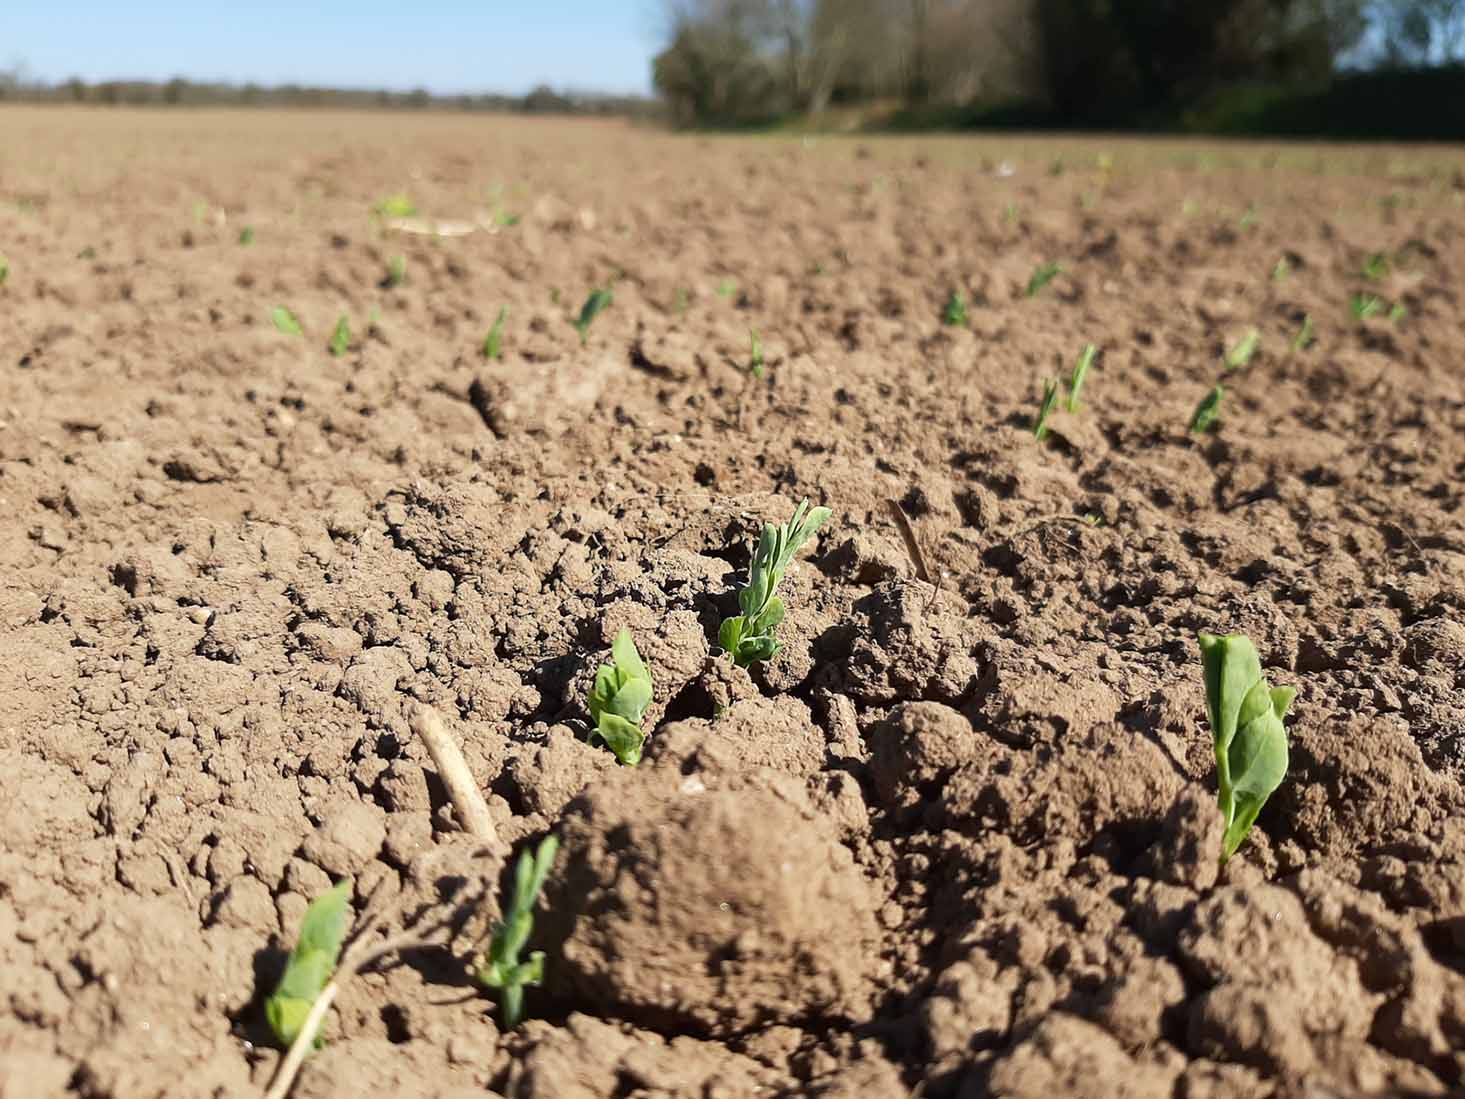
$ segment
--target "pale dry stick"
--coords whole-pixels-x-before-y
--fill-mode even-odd
[[[418,704],[413,707],[409,720],[412,731],[423,740],[453,804],[460,825],[467,833],[488,844],[498,846],[500,841],[487,805],[468,767],[457,742],[447,730],[437,712],[429,706]]]

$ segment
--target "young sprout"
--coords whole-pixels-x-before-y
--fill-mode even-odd
[[[284,334],[298,336],[303,334],[303,330],[299,321],[289,309],[283,306],[278,306],[273,309],[271,316],[275,328]]]
[[[1212,430],[1219,419],[1219,410],[1225,389],[1218,383],[1201,401],[1194,412],[1189,425],[1189,431],[1193,433],[1204,433]]]
[[[255,232],[253,227],[246,225],[240,231],[238,239],[239,246],[250,246],[254,242]]]
[[[1400,323],[1407,315],[1407,308],[1401,303],[1396,302],[1390,309],[1388,316],[1390,322],[1396,324]]]
[[[1220,861],[1224,864],[1244,841],[1263,805],[1284,779],[1288,765],[1288,741],[1282,721],[1297,691],[1290,687],[1269,688],[1253,643],[1243,635],[1215,636],[1201,632],[1198,639],[1202,654],[1208,718],[1215,747],[1220,808],[1225,825]]]
[[[550,300],[553,305],[558,306],[561,301],[561,293],[558,287],[552,287],[550,291]]]
[[[780,648],[773,632],[785,616],[785,604],[777,593],[780,583],[798,551],[829,518],[831,511],[825,507],[809,508],[806,498],[799,504],[790,520],[781,526],[765,522],[751,562],[748,583],[739,591],[738,600],[742,614],[723,620],[719,632],[719,644],[739,666],[747,667],[759,660],[770,660]]]
[[[597,288],[591,292],[583,306],[575,325],[582,347],[587,343],[589,328],[599,313],[613,303],[612,291],[608,288]]]
[[[542,839],[534,856],[524,850],[517,863],[513,891],[501,920],[495,924],[490,942],[488,959],[474,974],[481,985],[498,991],[502,1022],[505,1029],[512,1029],[522,1020],[524,988],[537,986],[542,982],[544,970],[544,952],[532,950],[527,960],[521,961],[520,955],[533,932],[535,907],[557,854],[558,840],[552,834]]]
[[[348,925],[350,882],[342,881],[310,904],[305,913],[298,938],[277,988],[266,1004],[266,1018],[281,1047],[288,1049],[298,1035],[312,1006],[331,979],[338,961]]]
[[[1055,378],[1047,381],[1045,385],[1045,389],[1033,427],[1033,435],[1039,442],[1043,441],[1048,433],[1047,421],[1056,407],[1058,399],[1059,387],[1059,380]]]
[[[405,256],[398,254],[391,257],[388,263],[387,272],[382,284],[384,288],[395,288],[403,284],[406,278],[406,261]]]
[[[622,765],[635,766],[640,762],[645,735],[639,726],[652,698],[653,686],[650,675],[636,648],[630,630],[622,627],[612,646],[612,664],[599,666],[588,701],[588,708],[595,726],[590,738],[603,741]]]
[[[1378,314],[1382,309],[1383,303],[1377,296],[1371,295],[1355,294],[1350,297],[1349,307],[1353,318],[1358,321],[1362,321]]]
[[[1096,357],[1097,347],[1093,344],[1087,344],[1084,348],[1072,371],[1069,382],[1069,392],[1066,405],[1068,412],[1077,413],[1080,403],[1080,395],[1086,376]]]
[[[958,326],[965,327],[968,323],[968,316],[967,303],[959,290],[953,289],[946,303],[943,314],[943,323],[948,326]]]
[[[1243,213],[1238,221],[1238,227],[1244,230],[1252,227],[1258,223],[1259,219],[1259,215],[1254,205],[1249,205]]]
[[[349,350],[352,338],[348,315],[344,313],[339,317],[329,342],[328,348],[331,355],[335,357],[341,357]]]
[[[1286,256],[1279,258],[1272,271],[1271,278],[1273,282],[1280,282],[1287,278],[1290,274],[1291,270],[1291,266]]]
[[[680,318],[685,317],[689,303],[689,295],[686,289],[682,287],[678,287],[675,293],[673,306],[675,314]]]
[[[1025,293],[1028,298],[1033,298],[1064,270],[1061,264],[1055,261],[1046,261],[1038,266],[1032,274],[1026,287]]]
[[[495,216],[495,223],[500,227],[507,228],[516,226],[521,219],[520,215],[510,213],[500,208]]]
[[[1314,341],[1313,321],[1310,314],[1304,314],[1298,333],[1291,344],[1294,351],[1303,351]]]
[[[509,309],[505,306],[500,308],[493,323],[486,336],[481,351],[483,359],[502,359],[502,339],[504,327],[509,313]]]
[[[716,289],[716,293],[724,299],[731,300],[737,293],[737,282],[729,277],[725,277],[719,283]]]
[[[1365,278],[1376,281],[1383,278],[1388,272],[1390,264],[1388,256],[1382,253],[1374,253],[1369,256],[1361,268],[1361,272]]]
[[[410,197],[401,193],[388,196],[380,201],[375,208],[375,212],[381,216],[391,218],[402,218],[415,216],[417,212],[415,204]]]
[[[762,342],[756,329],[749,329],[750,340],[750,354],[749,369],[754,378],[762,380],[765,373],[765,363]]]
[[[1246,333],[1228,353],[1225,361],[1228,369],[1237,369],[1246,366],[1251,360],[1258,348],[1260,336],[1258,329],[1252,326]]]
[[[0,287],[3,287],[7,280],[10,272],[9,260],[2,254],[0,254]]]

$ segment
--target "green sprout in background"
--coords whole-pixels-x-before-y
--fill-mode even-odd
[[[1031,276],[1026,286],[1025,295],[1029,298],[1035,297],[1064,270],[1061,264],[1055,261],[1046,261],[1038,266]]]
[[[1298,332],[1292,343],[1293,351],[1303,351],[1314,341],[1314,328],[1311,313],[1304,315]]]
[[[1218,421],[1221,402],[1224,396],[1224,388],[1218,383],[1199,403],[1190,421],[1189,431],[1193,433],[1203,433],[1213,430]]]
[[[255,231],[253,227],[246,225],[240,231],[238,239],[239,246],[250,246],[254,242],[255,236]]]
[[[1046,382],[1043,396],[1033,426],[1033,436],[1040,442],[1046,439],[1049,429],[1046,423],[1057,406],[1060,383],[1058,379],[1054,378]]]
[[[339,317],[331,336],[328,347],[330,354],[335,357],[342,357],[350,348],[352,337],[348,315],[344,313]]]
[[[395,288],[401,286],[406,281],[406,259],[404,255],[398,254],[391,257],[388,263],[386,276],[383,282],[384,288]]]
[[[675,292],[673,306],[674,311],[679,318],[684,318],[686,314],[689,304],[689,295],[687,290],[683,287],[678,287]]]
[[[475,973],[476,980],[484,986],[497,991],[504,1029],[513,1029],[522,1020],[524,988],[538,986],[544,978],[544,952],[532,951],[527,960],[521,961],[520,955],[533,932],[535,906],[558,852],[558,839],[550,834],[541,841],[535,854],[524,851],[517,862],[513,892],[503,917],[494,927],[487,961]]]
[[[481,352],[484,359],[502,359],[502,340],[504,328],[509,312],[507,306],[503,306],[499,310],[494,321],[487,334],[482,346]]]
[[[1360,322],[1376,315],[1382,311],[1383,305],[1381,299],[1373,295],[1355,294],[1350,297],[1349,306],[1352,317]]]
[[[312,1006],[331,979],[337,964],[348,926],[350,883],[343,881],[310,904],[303,919],[298,939],[275,992],[266,1003],[266,1018],[281,1048],[289,1048],[299,1034]],[[322,1044],[317,1036],[316,1048]]]
[[[1244,230],[1254,227],[1259,221],[1259,214],[1254,205],[1249,205],[1243,213],[1238,221],[1238,227]]]
[[[622,765],[635,766],[640,762],[645,735],[639,726],[652,699],[653,686],[649,671],[639,655],[629,629],[622,628],[613,642],[611,664],[599,666],[588,701],[588,708],[595,725],[590,737],[604,742]]]
[[[738,287],[736,281],[729,277],[725,277],[719,283],[716,289],[717,296],[730,300],[736,295]]]
[[[599,314],[613,302],[612,292],[608,287],[594,289],[585,302],[575,323],[582,347],[587,344],[589,328]]]
[[[753,377],[759,380],[763,380],[765,373],[765,364],[763,346],[757,330],[749,328],[750,342],[750,351],[749,370]]]
[[[948,326],[956,326],[965,327],[968,323],[968,311],[965,299],[959,290],[953,289],[946,303],[943,314],[943,323]]]
[[[1215,748],[1220,808],[1226,825],[1220,861],[1224,864],[1244,841],[1263,805],[1284,779],[1288,766],[1288,744],[1283,720],[1297,692],[1291,687],[1269,688],[1254,645],[1245,635],[1215,636],[1201,632],[1199,640],[1202,655],[1208,717]]]
[[[1368,257],[1361,268],[1361,272],[1365,278],[1375,281],[1382,279],[1389,272],[1390,262],[1388,256],[1382,253],[1374,253]]]
[[[785,604],[777,592],[785,573],[799,550],[829,518],[831,511],[825,507],[809,508],[807,498],[799,504],[790,520],[781,526],[765,522],[751,562],[748,581],[737,596],[742,614],[723,620],[719,632],[719,645],[743,668],[772,658],[780,648],[773,632],[785,617]]]
[[[1257,328],[1251,327],[1241,339],[1228,353],[1225,360],[1228,369],[1239,369],[1249,364],[1259,347],[1260,334]]]
[[[1396,302],[1390,309],[1388,314],[1388,318],[1391,323],[1398,324],[1407,316],[1408,309],[1401,303]]]
[[[494,219],[497,226],[504,228],[510,228],[515,226],[522,220],[520,215],[510,213],[500,208],[495,215]]]
[[[10,272],[10,267],[8,259],[2,254],[0,254],[0,287],[3,287],[8,279]]]
[[[1080,406],[1080,394],[1087,374],[1097,356],[1097,347],[1093,344],[1087,344],[1081,353],[1071,373],[1069,383],[1069,392],[1066,404],[1068,412],[1076,413]]]
[[[298,336],[303,334],[302,326],[293,313],[287,308],[283,306],[277,306],[272,311],[271,317],[275,328],[282,333],[289,335]]]
[[[1291,266],[1286,256],[1279,258],[1272,271],[1271,278],[1273,282],[1280,282],[1287,278],[1291,272]]]
[[[398,193],[386,197],[379,202],[375,208],[375,212],[382,217],[393,218],[402,218],[416,216],[417,208],[410,197],[402,193]]]

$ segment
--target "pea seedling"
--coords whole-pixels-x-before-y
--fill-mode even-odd
[[[350,889],[349,881],[342,881],[310,904],[305,913],[296,945],[292,951],[279,984],[266,1004],[266,1019],[282,1048],[287,1048],[295,1041],[314,1003],[329,982],[337,965],[348,924]],[[321,1042],[317,1037],[315,1047],[320,1048]]]
[[[1242,634],[1219,636],[1202,633],[1198,636],[1202,655],[1208,717],[1215,747],[1220,808],[1226,825],[1220,861],[1224,864],[1244,841],[1263,805],[1284,779],[1288,765],[1288,741],[1282,721],[1297,692],[1292,687],[1268,687],[1254,644]]]
[[[388,263],[387,273],[382,284],[384,288],[395,288],[403,284],[406,279],[406,261],[405,256],[398,254],[391,257]]]
[[[1040,443],[1046,438],[1048,431],[1047,421],[1056,407],[1058,399],[1059,385],[1057,378],[1047,380],[1045,389],[1033,427],[1033,435]]]
[[[640,762],[645,735],[639,726],[652,698],[653,686],[649,672],[639,654],[629,629],[622,628],[612,646],[612,664],[599,666],[588,701],[588,708],[595,725],[590,738],[602,740],[623,765],[634,766]]]
[[[1349,307],[1353,318],[1358,321],[1362,321],[1379,313],[1383,307],[1382,301],[1376,296],[1372,295],[1355,294],[1350,297]]]
[[[588,337],[588,330],[598,315],[614,301],[610,288],[597,288],[591,292],[583,306],[575,325],[582,347],[586,345]]]
[[[1367,279],[1376,281],[1384,277],[1388,272],[1390,264],[1387,255],[1380,253],[1376,253],[1369,256],[1362,266],[1361,273]]]
[[[401,193],[388,196],[380,201],[374,211],[381,216],[390,218],[411,217],[416,215],[417,209],[410,197]]]
[[[246,225],[241,229],[238,239],[239,246],[250,246],[254,242],[255,234],[254,227]]]
[[[1293,351],[1303,351],[1314,341],[1313,321],[1310,314],[1304,314],[1299,330],[1292,344]]]
[[[505,306],[500,308],[493,323],[486,336],[482,348],[482,358],[487,359],[502,359],[502,335],[509,311]]]
[[[1291,270],[1291,266],[1286,256],[1279,258],[1274,267],[1271,276],[1272,282],[1281,282],[1289,276]]]
[[[550,834],[541,841],[535,854],[523,851],[517,864],[513,891],[503,919],[494,926],[487,962],[476,971],[476,980],[485,987],[498,991],[502,1022],[505,1029],[512,1029],[522,1020],[524,988],[537,986],[542,982],[544,970],[544,952],[534,950],[525,961],[520,961],[520,954],[533,932],[534,909],[557,854],[559,840]]]
[[[352,338],[348,315],[343,313],[339,318],[331,336],[328,348],[331,355],[335,357],[342,357],[349,349]]]
[[[760,336],[756,330],[750,328],[749,332],[750,340],[750,349],[749,370],[753,377],[759,380],[763,379],[765,372],[765,364],[763,348]]]
[[[765,522],[751,562],[748,583],[739,591],[738,600],[742,614],[723,620],[719,632],[719,644],[739,666],[747,667],[758,661],[771,659],[780,648],[773,632],[785,616],[785,604],[777,593],[779,585],[798,551],[829,518],[831,511],[825,507],[809,508],[806,498],[799,504],[790,520],[781,526]]]
[[[275,328],[282,333],[289,335],[298,336],[303,334],[303,330],[299,321],[289,309],[283,306],[278,306],[273,309],[271,316]]]
[[[952,290],[944,309],[943,316],[943,323],[948,326],[958,326],[965,327],[968,323],[968,316],[967,303],[959,290]]]
[[[1201,400],[1194,413],[1189,424],[1189,431],[1193,433],[1204,433],[1212,430],[1219,419],[1219,409],[1224,393],[1224,388],[1218,384]]]
[[[1048,261],[1039,265],[1032,274],[1026,287],[1025,294],[1028,298],[1034,297],[1058,276],[1065,269],[1058,262]]]
[[[1084,348],[1072,371],[1069,382],[1069,392],[1066,406],[1069,413],[1077,413],[1080,403],[1080,394],[1088,371],[1096,358],[1097,348],[1095,344],[1087,344]]]
[[[1251,360],[1259,346],[1260,335],[1256,327],[1251,327],[1246,333],[1228,353],[1225,361],[1228,369],[1237,369],[1246,366]]]

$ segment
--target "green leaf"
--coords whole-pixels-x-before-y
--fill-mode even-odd
[[[1293,351],[1303,351],[1314,341],[1313,326],[1313,321],[1310,314],[1304,314],[1301,325],[1292,345]]]
[[[650,674],[640,656],[629,628],[622,627],[612,645],[612,653],[617,669],[627,678],[644,680],[650,684]]]
[[[779,649],[779,644],[775,638],[768,636],[743,638],[734,654],[734,661],[740,666],[747,667],[754,663],[771,659]]]
[[[1030,278],[1026,288],[1025,295],[1030,298],[1034,297],[1058,276],[1064,269],[1060,263],[1049,261],[1040,264],[1035,270]]]
[[[583,306],[575,325],[580,337],[582,346],[587,342],[589,327],[601,312],[612,304],[613,300],[612,291],[608,288],[599,288],[592,291]]]
[[[745,620],[743,616],[735,616],[726,619],[722,622],[719,631],[719,646],[728,653],[736,653],[743,633]]]
[[[385,217],[411,217],[416,215],[417,209],[410,197],[401,193],[388,196],[380,201],[375,208],[376,213]]]
[[[1202,656],[1208,715],[1217,759],[1218,799],[1225,826],[1221,862],[1227,861],[1245,839],[1265,802],[1284,780],[1288,765],[1288,743],[1282,720],[1296,694],[1292,688],[1270,688],[1266,683],[1254,645],[1243,635],[1217,636],[1203,633],[1198,637]]]
[[[286,1048],[295,1040],[311,1006],[330,980],[336,966],[347,929],[349,916],[350,882],[344,880],[310,904],[303,919],[297,943],[289,958],[277,988],[266,1005],[266,1017],[278,1041]]]
[[[763,348],[759,334],[755,329],[750,329],[750,362],[749,369],[753,376],[760,380],[764,377],[764,357]]]
[[[645,678],[633,678],[626,681],[611,699],[610,704],[601,714],[608,713],[622,718],[633,725],[639,724],[652,699],[653,689],[650,679]]]
[[[645,736],[638,726],[622,717],[610,712],[602,712],[592,736],[597,737],[606,745],[623,765],[634,766],[640,762]]]
[[[754,636],[769,635],[783,620],[785,616],[785,604],[779,596],[773,596],[766,603],[763,610],[752,625],[751,632]]]
[[[1260,332],[1253,326],[1230,351],[1225,358],[1228,369],[1236,369],[1246,366],[1252,359],[1259,346]]]
[[[1048,432],[1047,421],[1056,407],[1058,398],[1059,384],[1058,379],[1049,379],[1046,384],[1043,397],[1033,427],[1033,436],[1040,442],[1044,440]]]
[[[391,257],[388,263],[387,273],[383,281],[384,288],[395,288],[403,284],[406,279],[406,261],[405,256],[399,254]]]
[[[533,932],[533,912],[558,851],[558,839],[549,834],[541,840],[536,853],[522,852],[516,866],[513,891],[504,908],[507,916],[494,926],[487,962],[474,973],[476,982],[497,991],[505,1029],[517,1026],[523,1017],[523,988],[541,984],[545,972],[543,951],[533,951],[525,962],[519,961],[519,954]]]
[[[506,306],[500,308],[493,324],[486,335],[482,348],[482,357],[486,359],[502,359],[502,338],[504,328],[509,311]]]
[[[1202,433],[1212,430],[1219,419],[1219,407],[1225,392],[1223,387],[1218,384],[1201,400],[1194,413],[1189,424],[1189,431],[1193,433]]]
[[[1098,350],[1094,344],[1087,344],[1083,350],[1072,371],[1069,382],[1069,394],[1067,400],[1067,409],[1069,413],[1076,413],[1079,407],[1080,395],[1087,373],[1093,363]]]
[[[943,323],[948,326],[966,326],[969,321],[968,311],[966,302],[960,291],[953,289],[943,311]]]
[[[239,233],[238,242],[240,246],[250,246],[254,242],[255,234],[254,227],[245,225]]]
[[[303,334],[303,330],[298,320],[289,309],[283,306],[278,306],[273,309],[271,316],[275,328],[284,334],[298,336]]]
[[[339,318],[331,337],[329,345],[329,350],[333,357],[339,357],[345,354],[349,349],[352,337],[348,317],[344,312]]]

